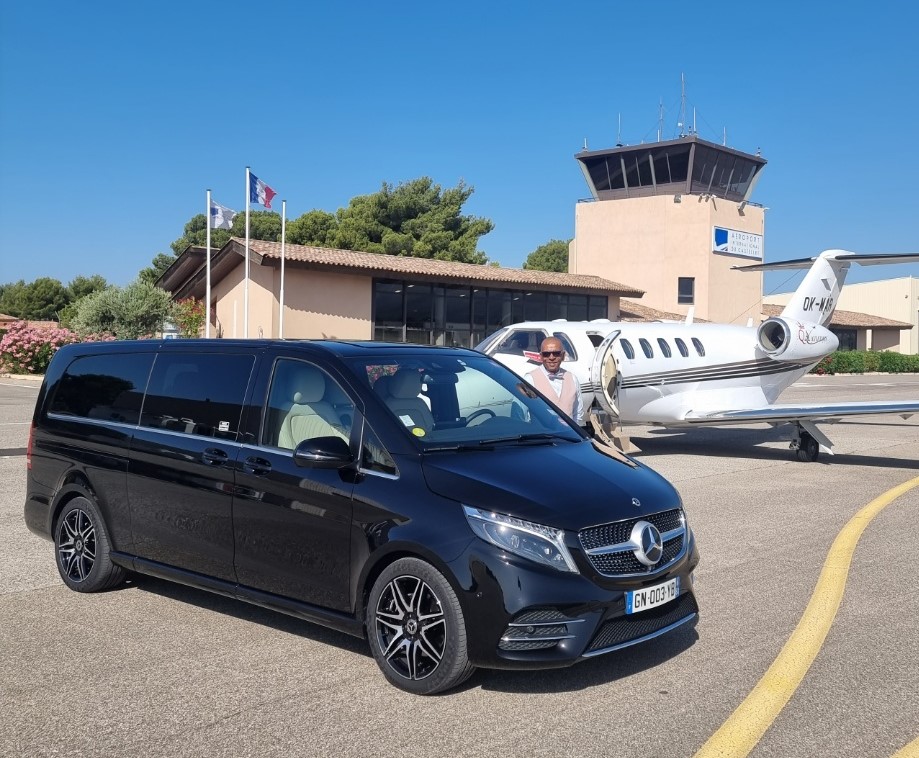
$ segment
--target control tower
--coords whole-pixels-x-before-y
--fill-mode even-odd
[[[762,274],[731,271],[731,267],[763,261],[765,208],[750,199],[766,159],[700,139],[696,134],[672,140],[593,151],[583,150],[576,155],[593,198],[577,203],[575,215],[575,237],[569,248],[569,273],[592,274],[638,287],[646,292],[640,303],[660,310],[686,315],[691,306],[699,319],[744,325],[748,319],[761,320]]]

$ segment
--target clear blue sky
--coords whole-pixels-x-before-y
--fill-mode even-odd
[[[246,166],[277,191],[292,219],[313,208],[334,212],[355,196],[425,175],[447,188],[462,180],[476,189],[463,211],[493,219],[495,227],[479,247],[504,266],[520,267],[530,251],[551,239],[573,237],[575,203],[590,195],[574,155],[587,139],[591,150],[614,146],[621,114],[623,143],[656,140],[659,101],[665,104],[664,138],[676,137],[682,73],[699,135],[745,151],[761,150],[768,163],[751,200],[767,205],[766,261],[808,256],[835,246],[859,252],[917,252],[919,149],[914,138],[919,120],[919,66],[915,63],[917,12],[906,3],[684,3],[545,2],[379,3],[108,2],[68,3],[32,0],[0,7],[0,282],[98,273],[123,286],[182,234],[184,223],[204,209],[207,187],[221,204],[242,210]],[[855,267],[849,282],[919,274],[919,266]],[[788,278],[781,272],[767,276],[767,290]]]

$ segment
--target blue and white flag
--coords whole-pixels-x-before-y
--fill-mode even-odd
[[[212,201],[210,205],[210,227],[214,229],[231,229],[233,220],[238,213],[231,209]]]

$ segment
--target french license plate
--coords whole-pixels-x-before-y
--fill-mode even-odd
[[[626,614],[633,614],[650,609],[668,602],[677,598],[679,594],[679,576],[664,583],[626,593]]]

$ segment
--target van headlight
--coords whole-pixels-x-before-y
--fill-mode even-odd
[[[578,573],[576,566],[564,542],[564,531],[503,514],[487,511],[464,505],[463,510],[470,526],[476,535],[502,549],[538,563],[563,571]]]

